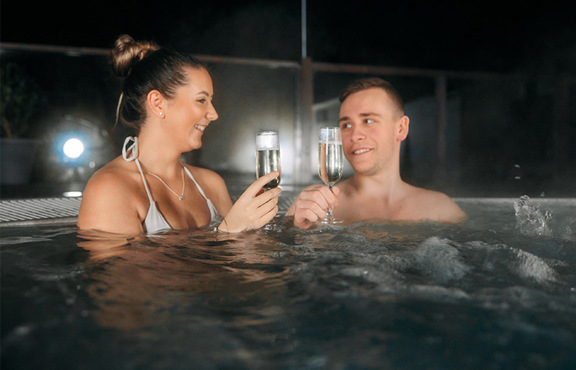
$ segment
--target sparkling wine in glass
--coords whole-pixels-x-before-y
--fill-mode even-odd
[[[279,140],[277,131],[272,131],[268,130],[258,132],[256,138],[256,174],[258,178],[274,171],[281,173],[281,166]],[[280,175],[263,186],[265,191],[275,188],[280,184],[281,177]],[[263,230],[274,230],[273,222],[269,222],[263,226]]]
[[[277,131],[266,131],[259,131],[256,137],[256,171],[257,179],[271,172],[276,171],[281,172],[281,168],[280,151],[278,133]],[[264,187],[265,190],[269,190],[276,187],[280,184],[281,177],[280,175],[268,183]]]
[[[324,128],[321,128],[319,142],[319,175],[322,181],[332,190],[332,188],[341,178],[343,174],[343,153],[340,129],[337,127],[328,127]],[[337,224],[343,221],[338,220],[333,217],[332,210],[329,208],[324,219],[319,221],[324,224]]]

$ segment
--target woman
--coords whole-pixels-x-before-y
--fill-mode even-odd
[[[262,192],[262,187],[278,175],[275,171],[255,181],[233,206],[223,179],[213,171],[184,164],[180,160],[181,154],[201,147],[204,131],[218,116],[212,103],[213,91],[212,81],[207,69],[191,56],[160,48],[152,42],[137,42],[128,35],[123,35],[116,42],[112,54],[114,67],[117,74],[124,78],[117,114],[123,122],[136,130],[137,137],[128,137],[123,148],[123,155],[113,160],[95,173],[86,186],[78,218],[78,227],[82,230],[93,230],[132,235],[144,233],[150,234],[163,230],[197,228],[205,227],[224,217],[217,229],[228,232],[236,232],[260,227],[273,218],[277,212],[279,189]]]

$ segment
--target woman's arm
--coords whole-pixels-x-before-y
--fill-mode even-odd
[[[229,232],[238,232],[260,228],[272,219],[278,213],[278,197],[281,192],[281,188],[274,188],[267,191],[263,191],[263,187],[279,175],[279,173],[275,171],[262,176],[249,186],[232,207],[218,228],[219,230]]]
[[[278,210],[277,203],[281,189],[278,188],[263,192],[263,186],[277,176],[277,172],[270,173],[256,180],[253,184],[249,186],[236,203],[232,204],[226,185],[221,176],[210,170],[186,165],[207,196],[215,206],[219,214],[223,217],[223,221],[218,228],[221,231],[234,232],[259,228],[272,219],[276,214]]]

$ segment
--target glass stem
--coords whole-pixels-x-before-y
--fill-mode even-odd
[[[326,218],[330,220],[334,219],[333,218],[332,208],[330,206],[327,211],[327,213]],[[332,193],[332,189],[333,185],[329,185],[329,189]]]
[[[326,218],[330,220],[333,219],[332,209],[330,208],[328,208]]]

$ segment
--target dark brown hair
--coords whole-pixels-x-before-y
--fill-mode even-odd
[[[119,77],[123,78],[122,91],[117,110],[117,119],[120,118],[124,124],[135,129],[138,133],[146,117],[145,103],[148,93],[153,90],[157,90],[164,96],[169,99],[173,97],[177,87],[184,86],[189,82],[184,68],[189,67],[195,69],[206,69],[203,65],[192,56],[167,49],[160,48],[155,42],[143,41],[136,41],[128,35],[122,35],[116,41],[111,53],[114,70]]]
[[[395,88],[387,81],[383,79],[375,77],[370,78],[366,78],[360,79],[355,81],[351,84],[341,93],[339,99],[341,103],[349,96],[357,92],[365,90],[371,88],[379,88],[384,90],[388,95],[397,107],[401,116],[405,114],[404,104],[399,94]]]

